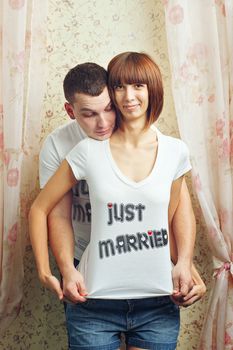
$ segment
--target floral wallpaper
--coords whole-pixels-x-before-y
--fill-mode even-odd
[[[42,125],[41,143],[44,137],[56,127],[68,120],[63,107],[63,101],[62,82],[67,70],[78,63],[89,61],[94,61],[106,67],[111,57],[120,52],[130,50],[147,52],[155,59],[161,68],[163,74],[165,91],[165,106],[159,121],[159,128],[167,134],[178,136],[178,131],[170,86],[170,73],[166,40],[163,4],[160,0],[99,0],[48,0],[47,43],[48,74],[47,89],[44,104],[44,117]],[[48,291],[41,286],[38,280],[31,248],[28,243],[25,256],[24,296],[19,316],[1,337],[0,342],[0,349],[5,350],[39,350],[50,349],[63,350],[67,349],[67,341],[63,310],[63,305]],[[182,318],[182,323],[178,347],[179,350],[193,350],[198,349],[198,341],[207,306],[208,294],[211,288],[211,259],[205,236],[205,228],[199,207],[195,198],[192,194],[197,223],[197,237],[195,251],[195,262],[207,285],[208,291],[204,299],[192,306],[181,310]],[[37,188],[30,195],[30,201],[34,198]],[[34,158],[35,166],[37,168],[37,158]],[[191,191],[191,180],[187,179]],[[55,263],[52,258],[52,263],[56,271]],[[29,208],[24,208],[25,212]]]

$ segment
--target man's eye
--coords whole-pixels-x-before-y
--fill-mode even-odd
[[[88,118],[92,117],[95,115],[92,113],[85,113],[84,112],[83,117]]]

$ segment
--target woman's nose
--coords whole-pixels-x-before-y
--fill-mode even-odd
[[[134,92],[132,88],[132,86],[131,88],[130,86],[126,88],[125,93],[125,97],[127,101],[131,101],[134,100]]]

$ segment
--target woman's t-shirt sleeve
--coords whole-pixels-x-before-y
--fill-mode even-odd
[[[88,139],[84,139],[79,143],[70,151],[66,157],[66,159],[69,164],[76,179],[79,180],[86,179],[86,174],[87,162],[88,158],[89,144]]]
[[[190,162],[190,158],[189,151],[187,146],[184,142],[180,140],[179,151],[179,157],[176,171],[174,176],[174,180],[178,179],[180,177],[190,170],[191,170],[192,167]]]

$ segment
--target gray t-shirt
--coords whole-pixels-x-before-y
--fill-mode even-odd
[[[72,121],[59,127],[49,134],[45,140],[40,153],[40,165],[39,170],[40,186],[42,189],[58,168],[69,152],[77,144],[87,136],[76,121]],[[83,253],[88,243],[89,243],[91,227],[91,210],[88,187],[85,181],[80,181],[73,189],[72,221],[75,241],[75,250],[74,254],[76,259],[80,260]]]

